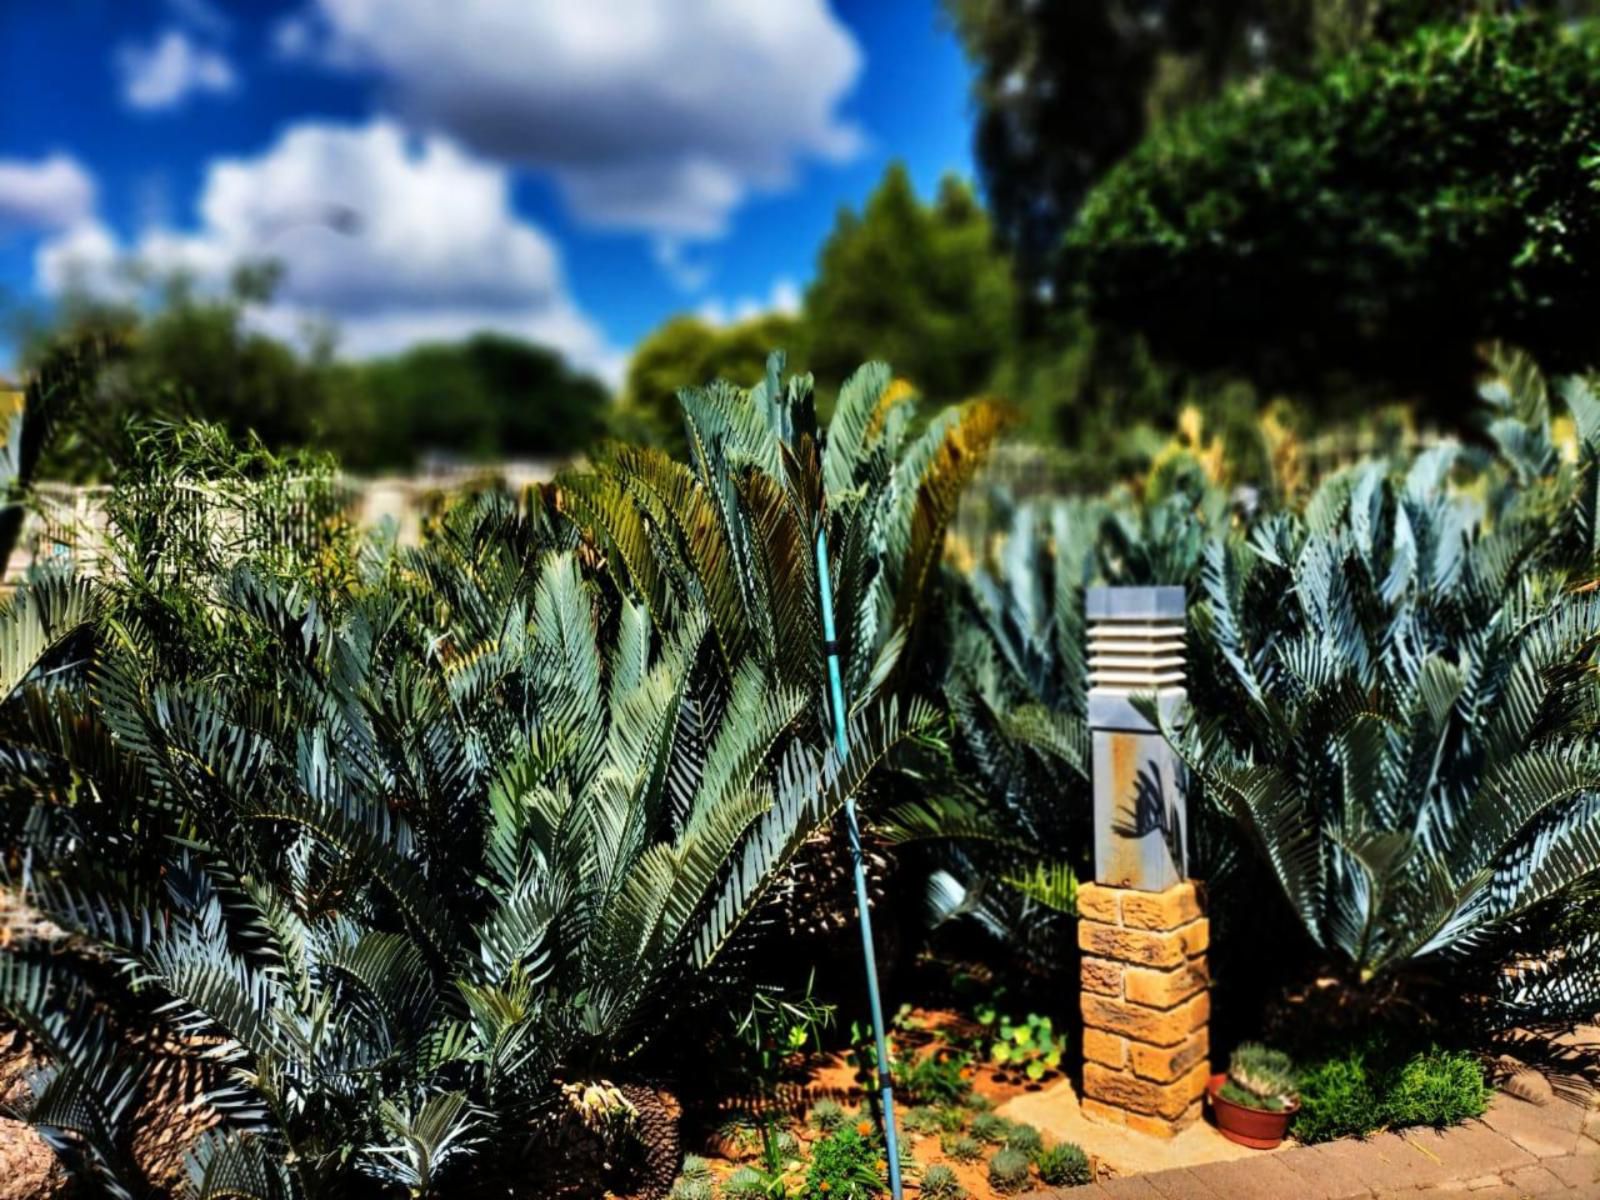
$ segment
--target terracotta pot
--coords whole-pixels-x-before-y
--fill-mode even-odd
[[[1224,1073],[1211,1076],[1207,1091],[1216,1125],[1223,1136],[1236,1143],[1258,1149],[1274,1149],[1282,1142],[1290,1122],[1300,1106],[1297,1099],[1282,1111],[1270,1111],[1253,1108],[1236,1103],[1221,1096],[1220,1091],[1228,1077]]]

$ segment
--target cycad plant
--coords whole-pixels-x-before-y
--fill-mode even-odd
[[[818,567],[819,543],[826,540],[843,688],[851,713],[866,711],[882,692],[914,685],[915,665],[936,633],[927,601],[959,498],[1002,426],[1001,411],[982,400],[947,409],[919,428],[915,395],[880,362],[864,366],[845,381],[827,426],[818,423],[810,375],[782,378],[782,354],[774,354],[763,382],[748,391],[719,382],[679,394],[690,457],[686,464],[648,447],[618,446],[601,453],[592,469],[560,480],[563,507],[592,534],[621,578],[643,598],[658,633],[668,637],[686,613],[706,613],[716,656],[707,666],[712,690],[725,689],[745,663],[753,663],[772,685],[801,690],[808,737],[816,747],[832,741]],[[841,837],[820,834],[782,885],[778,915],[793,933],[841,932],[853,925],[849,856]],[[887,864],[871,843],[875,882]]]
[[[849,762],[795,734],[814,698],[742,658],[720,677],[711,621],[689,608],[665,631],[581,549],[542,493],[521,513],[495,495],[449,514],[433,544],[378,565],[349,593],[331,593],[242,564],[198,582],[206,623],[98,620],[87,683],[56,704],[37,671],[12,699],[30,741],[28,770],[7,774],[5,842],[26,865],[26,900],[69,934],[76,955],[23,946],[0,970],[0,1009],[54,1062],[27,1114],[70,1161],[115,1194],[142,1188],[129,1117],[161,1086],[162,1062],[194,1064],[209,1088],[190,1172],[198,1196],[430,1195],[514,1184],[514,1165],[574,1112],[606,1137],[662,1130],[646,1094],[627,1085],[655,1044],[733,969],[725,949],[790,858],[927,712],[873,704],[854,715]],[[247,672],[181,646],[183,628],[224,629],[254,649]],[[647,1183],[663,1192],[675,1168],[669,1143],[647,1154]],[[595,1106],[563,1097],[607,1096],[613,1078],[623,1099]]]
[[[1543,918],[1600,866],[1600,713],[1594,655],[1600,639],[1600,599],[1536,568],[1547,542],[1541,529],[1521,522],[1486,528],[1446,484],[1455,452],[1447,445],[1421,455],[1402,479],[1373,463],[1344,472],[1321,487],[1302,517],[1281,514],[1264,521],[1245,543],[1211,545],[1204,574],[1204,603],[1191,611],[1201,687],[1187,728],[1166,731],[1212,799],[1230,812],[1273,875],[1312,941],[1365,985],[1443,978],[1484,1017],[1547,1017],[1593,1012],[1600,1001],[1595,945],[1564,945],[1541,951]]]

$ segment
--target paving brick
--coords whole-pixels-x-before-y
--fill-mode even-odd
[[[1248,1158],[1208,1164],[1190,1169],[1205,1185],[1233,1200],[1286,1200],[1291,1197],[1307,1196],[1305,1178],[1277,1161],[1278,1155],[1262,1153]]]
[[[1371,1195],[1371,1186],[1342,1162],[1323,1154],[1315,1147],[1295,1147],[1274,1155],[1275,1160],[1290,1170],[1304,1182],[1304,1195],[1324,1200],[1353,1200]]]
[[[1375,1192],[1395,1187],[1396,1182],[1385,1156],[1373,1153],[1370,1142],[1353,1139],[1349,1139],[1315,1146],[1314,1151],[1336,1167]]]
[[[1121,901],[1122,922],[1126,927],[1163,931],[1175,929],[1202,916],[1202,905],[1196,884],[1188,881],[1156,893],[1125,891]]]
[[[1566,1183],[1541,1163],[1519,1169],[1508,1174],[1504,1179],[1521,1195],[1534,1196],[1559,1195],[1571,1191]]]
[[[1563,1127],[1564,1114],[1556,1113],[1557,1105],[1536,1106],[1502,1094],[1496,1097],[1483,1119],[1486,1124],[1540,1159],[1573,1154],[1577,1149],[1581,1135],[1573,1129]]]
[[[1388,1168],[1382,1185],[1389,1188],[1404,1187],[1426,1187],[1451,1179],[1460,1172],[1440,1151],[1439,1140],[1431,1131],[1421,1137],[1415,1129],[1402,1132],[1379,1133],[1363,1143]]]
[[[1583,1155],[1543,1160],[1543,1166],[1585,1196],[1600,1196],[1600,1155]]]
[[[1129,1176],[1123,1178],[1101,1182],[1099,1186],[1107,1200],[1168,1200],[1151,1185],[1145,1176]]]
[[[1407,1130],[1405,1134],[1408,1140],[1430,1151],[1446,1163],[1452,1165],[1457,1176],[1475,1176],[1501,1172],[1537,1162],[1533,1155],[1488,1126],[1478,1121],[1470,1121],[1459,1126],[1441,1131],[1422,1129]]]
[[[1167,1200],[1232,1200],[1227,1194],[1215,1189],[1189,1169],[1174,1169],[1149,1174],[1142,1177]]]

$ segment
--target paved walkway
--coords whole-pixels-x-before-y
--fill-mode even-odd
[[[1080,1187],[1036,1192],[1023,1200],[1353,1200],[1391,1200],[1454,1196],[1469,1200],[1517,1200],[1550,1196],[1581,1200],[1600,1200],[1600,1109],[1558,1097],[1542,1107],[1498,1093],[1485,1117],[1445,1131],[1415,1130],[1253,1155],[1249,1158],[1144,1174]]]

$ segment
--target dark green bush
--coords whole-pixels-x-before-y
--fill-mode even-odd
[[[1092,1182],[1091,1168],[1086,1153],[1076,1143],[1062,1142],[1044,1149],[1036,1158],[1036,1165],[1041,1181],[1051,1187],[1084,1185]]]
[[[1301,1142],[1314,1143],[1347,1136],[1364,1136],[1383,1128],[1401,1128],[1423,1125],[1443,1127],[1483,1114],[1491,1091],[1476,1057],[1469,1052],[1435,1047],[1410,1054],[1375,1036],[1312,1065],[1302,1076],[1300,1086],[1301,1108],[1294,1121],[1293,1133]]]
[[[1600,298],[1600,208],[1591,202],[1600,170],[1600,48],[1591,28],[1509,16],[1427,28],[1397,45],[1373,44],[1308,79],[1279,74],[1254,81],[1156,131],[1091,192],[1066,243],[1067,268],[1083,280],[1093,315],[1144,332],[1158,349],[1199,366],[1236,367],[1259,378],[1354,373],[1438,391],[1469,380],[1476,340],[1505,336],[1564,369],[1588,366],[1594,348],[1591,316]]]

